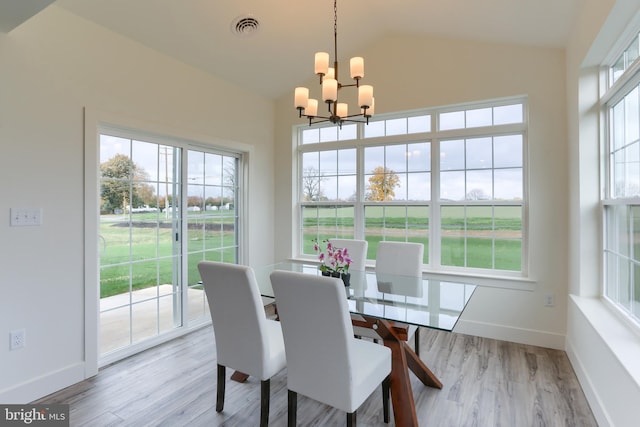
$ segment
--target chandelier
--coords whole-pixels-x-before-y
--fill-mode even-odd
[[[294,102],[300,118],[304,116],[309,119],[309,125],[325,122],[337,124],[341,129],[343,122],[358,122],[368,124],[370,118],[374,112],[373,86],[369,85],[360,85],[360,81],[364,76],[364,61],[362,57],[353,57],[350,61],[350,76],[356,82],[351,84],[343,84],[338,81],[337,38],[337,0],[334,0],[334,58],[333,67],[329,67],[329,52],[316,52],[315,57],[315,72],[319,77],[322,93],[322,101],[327,104],[327,113],[318,114],[318,99],[309,99],[309,89],[305,87],[295,87]],[[348,103],[339,102],[338,96],[339,90],[346,87],[355,87],[358,91],[358,104],[359,114],[348,115]]]

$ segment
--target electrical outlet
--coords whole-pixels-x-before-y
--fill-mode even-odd
[[[555,299],[554,294],[549,293],[544,295],[544,306],[547,307],[553,307],[555,304]]]
[[[15,330],[10,332],[10,349],[11,351],[26,347],[26,333],[24,328],[19,330]]]

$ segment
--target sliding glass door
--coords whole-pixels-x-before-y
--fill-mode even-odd
[[[143,347],[150,342],[163,340],[162,336],[175,336],[183,329],[209,321],[208,307],[196,265],[202,259],[236,262],[238,258],[238,170],[241,156],[230,153],[222,153],[193,147],[181,142],[136,134],[131,137],[125,130],[105,129],[100,134],[100,172],[99,273],[100,301],[99,354],[113,360],[135,352],[135,347]]]

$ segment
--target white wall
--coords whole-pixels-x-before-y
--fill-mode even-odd
[[[252,264],[263,264],[271,260],[273,212],[272,191],[274,112],[273,103],[130,41],[69,13],[53,5],[8,34],[0,34],[0,190],[0,377],[0,403],[28,402],[84,378],[84,233],[96,232],[84,228],[83,108],[104,111],[146,123],[156,123],[163,129],[176,129],[176,134],[199,135],[232,146],[236,142],[253,147],[249,186],[251,190],[249,204],[261,214],[250,216],[249,230],[252,235],[249,258]],[[9,210],[23,207],[43,208],[43,225],[39,227],[9,227]],[[26,328],[27,346],[23,349],[9,352],[8,331]]]
[[[367,82],[374,85],[377,113],[405,110],[526,94],[529,98],[530,124],[528,139],[529,175],[529,223],[530,277],[536,281],[532,290],[519,290],[530,287],[528,283],[514,282],[510,284],[518,290],[483,287],[476,291],[456,330],[462,332],[563,349],[566,329],[567,266],[567,141],[565,91],[565,55],[562,49],[538,48],[434,38],[396,35],[383,38],[365,50],[351,53],[364,56],[366,62]],[[276,234],[287,237],[277,241],[276,258],[291,256],[291,225],[294,212],[291,195],[292,172],[290,166],[292,155],[291,126],[300,122],[293,107],[292,94],[277,102],[276,156]],[[556,297],[556,307],[543,307],[543,293],[553,293]],[[314,89],[318,80],[310,79],[308,83]]]
[[[634,16],[640,11],[640,1],[636,0],[586,1],[572,31],[572,37],[567,49],[567,63],[569,135],[570,234],[569,285],[571,296],[569,300],[566,350],[600,426],[637,426],[640,397],[640,338],[598,298],[601,291],[601,217],[599,205],[600,192],[599,133],[598,85],[599,66]]]

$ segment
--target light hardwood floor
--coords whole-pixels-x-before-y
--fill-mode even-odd
[[[425,387],[412,375],[412,387],[421,426],[503,426],[508,427],[531,426],[565,426],[588,427],[597,425],[565,353],[560,351],[452,333],[423,329],[421,333],[421,357],[445,385],[442,390]],[[258,426],[260,382],[253,378],[242,384],[228,380],[224,412],[215,412],[216,365],[213,332],[210,326],[101,369],[97,376],[46,397],[34,403],[69,403],[71,426]],[[298,426],[344,426],[346,417],[344,413],[300,396],[298,406]],[[271,380],[270,426],[286,426],[287,397],[286,369]],[[358,411],[358,426],[385,426],[382,420],[381,392],[375,392]]]

